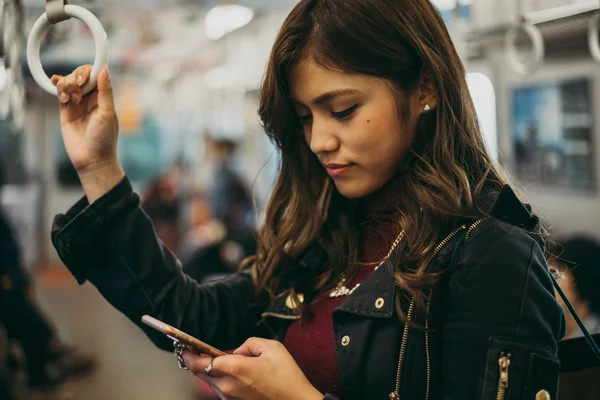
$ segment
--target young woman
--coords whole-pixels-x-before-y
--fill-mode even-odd
[[[182,273],[177,260],[156,238],[151,225],[118,162],[116,151],[118,128],[108,70],[101,72],[97,91],[82,98],[80,87],[87,81],[91,67],[81,67],[68,77],[53,77],[60,99],[62,131],[67,150],[87,195],[67,213],[56,217],[52,239],[64,262],[80,282],[91,281],[109,301],[139,326],[142,314],[151,315],[221,349],[237,348],[234,354],[213,359],[184,353],[185,364],[197,375],[211,382],[232,399],[510,399],[556,398],[558,375],[557,343],[564,334],[564,315],[555,297],[545,257],[540,222],[514,194],[486,152],[466,83],[465,71],[440,16],[429,0],[303,0],[292,10],[274,44],[262,90],[260,113],[266,131],[281,151],[279,176],[259,236],[257,254],[229,279],[201,286]],[[172,348],[169,340],[148,330],[148,334],[162,349]]]

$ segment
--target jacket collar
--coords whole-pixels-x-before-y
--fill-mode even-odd
[[[336,308],[334,312],[346,312],[354,314],[377,318],[389,318],[394,315],[395,307],[395,297],[394,266],[399,264],[400,258],[401,250],[397,249],[381,266],[370,275],[365,280],[341,305]]]
[[[532,238],[536,240],[542,249],[544,249],[544,241],[542,237],[542,225],[540,219],[532,213],[532,209],[530,205],[521,202],[513,190],[509,185],[505,185],[498,195],[495,202],[490,211],[490,216],[506,223],[520,228],[526,231]]]

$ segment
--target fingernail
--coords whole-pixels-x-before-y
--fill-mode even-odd
[[[71,101],[76,104],[79,104],[81,100],[81,96],[77,93],[73,93],[71,96]]]
[[[69,99],[68,95],[66,93],[62,92],[59,97],[59,98],[62,103],[66,103]]]
[[[80,87],[83,83],[83,78],[80,74],[77,78],[77,83]]]

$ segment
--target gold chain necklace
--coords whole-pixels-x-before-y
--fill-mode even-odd
[[[348,296],[352,294],[359,286],[360,288],[360,283],[356,284],[353,288],[349,288],[345,286],[346,280],[346,276],[342,275],[341,279],[338,283],[335,289],[332,290],[329,295],[330,298],[336,298],[344,296]],[[401,241],[404,235],[404,230],[398,236],[392,245],[388,253],[382,261],[375,268],[376,271],[391,255]]]

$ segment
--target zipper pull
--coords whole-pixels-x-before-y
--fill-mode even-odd
[[[498,386],[497,400],[504,400],[505,392],[508,387],[510,361],[511,353],[506,354],[502,352],[498,361],[499,364],[500,374]]]

